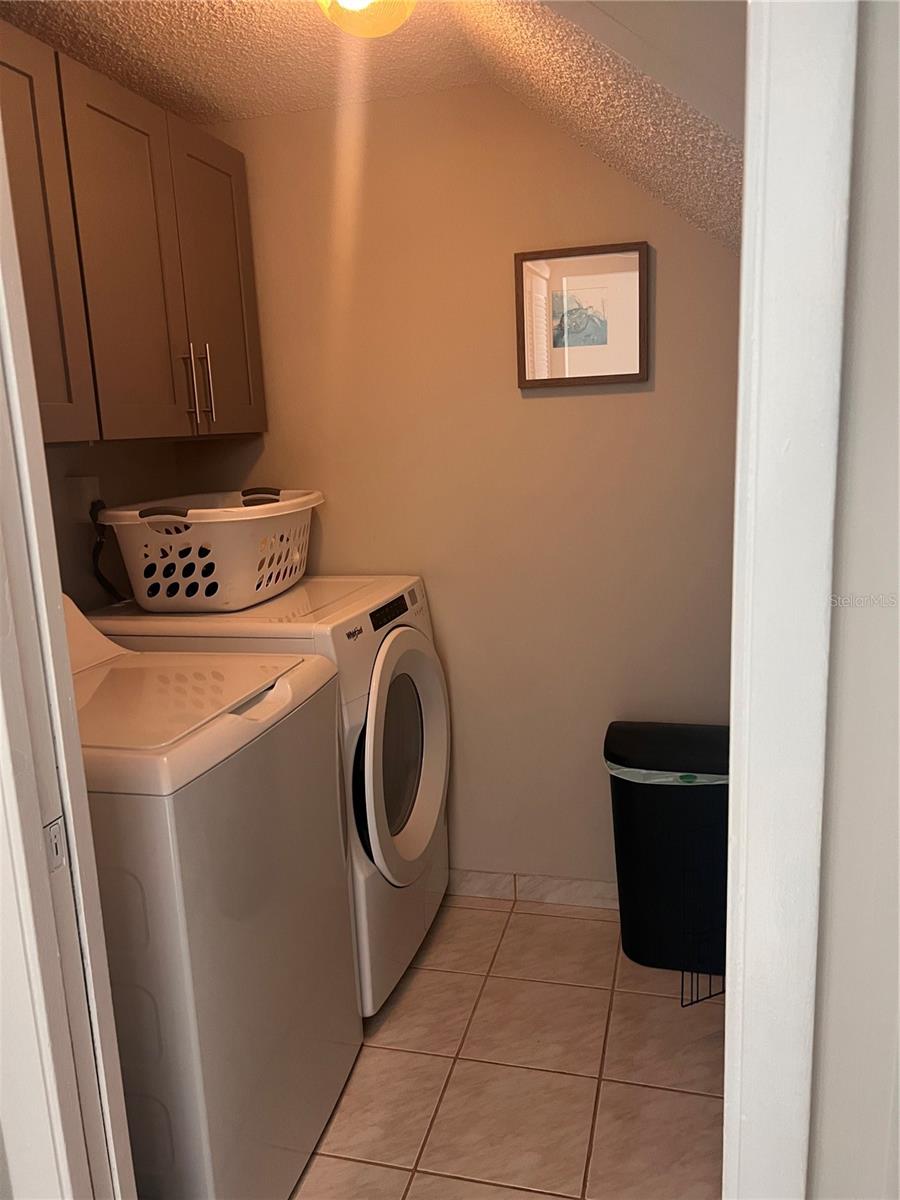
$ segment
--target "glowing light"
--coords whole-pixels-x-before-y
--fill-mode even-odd
[[[327,18],[342,31],[362,38],[378,38],[392,33],[408,19],[414,9],[416,0],[316,0]]]

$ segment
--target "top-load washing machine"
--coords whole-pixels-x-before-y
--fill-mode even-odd
[[[437,911],[449,880],[446,802],[450,739],[449,709],[443,670],[433,644],[430,616],[422,580],[415,577],[309,577],[274,599],[235,613],[159,614],[145,612],[130,601],[90,615],[96,626],[115,641],[132,649],[246,651],[324,655],[337,665],[341,698],[341,724],[347,803],[348,860],[353,896],[362,1013],[369,1016],[379,1009],[412,960]]]
[[[161,1200],[287,1200],[337,1101],[361,1043],[351,919],[342,839],[339,749],[335,730],[338,694],[335,666],[324,657],[281,654],[131,653],[102,636],[67,599],[66,622],[88,791],[130,1136],[139,1194]]]

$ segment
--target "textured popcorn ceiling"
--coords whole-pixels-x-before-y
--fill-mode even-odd
[[[0,3],[0,15],[172,111],[195,121],[216,121],[330,107],[342,99],[347,48],[365,47],[365,97],[370,99],[413,94],[483,81],[486,75],[455,21],[447,19],[449,5],[420,2],[408,23],[388,38],[361,41],[349,38],[331,25],[313,0],[14,0]]]
[[[591,37],[585,31],[538,3],[475,3],[458,6],[459,17],[500,84],[535,109],[548,116],[608,164],[681,213],[692,222],[733,247],[739,246],[742,167],[742,147],[719,126]]]
[[[314,0],[0,0],[0,15],[171,110],[195,121],[217,121],[328,107],[347,99],[397,97],[491,80],[555,122],[589,150],[719,240],[737,247],[740,235],[741,147],[720,127],[559,14],[532,0],[421,0],[408,24],[386,39],[352,43],[325,20]]]

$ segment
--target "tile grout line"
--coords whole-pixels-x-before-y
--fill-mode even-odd
[[[497,973],[491,977],[518,982],[527,982],[542,983],[556,986],[608,991],[612,989],[609,984],[589,984],[566,980],[540,978],[533,976],[516,976]],[[660,992],[643,991],[632,987],[617,985],[616,991],[621,994],[675,1001],[679,1001],[679,996]],[[468,971],[457,969],[451,970],[441,967],[431,967],[422,965],[410,969],[439,973],[461,975],[478,978],[482,977],[480,972]],[[511,912],[508,916],[521,915],[530,915]],[[714,997],[708,1003],[719,1003]]]
[[[543,983],[560,986],[583,988],[582,989],[612,991],[612,984],[594,984],[580,983],[569,980],[563,982],[558,979],[537,978],[532,976],[515,976],[498,973],[492,976],[513,981]],[[621,936],[618,922],[596,921],[590,918],[574,918],[566,916],[557,917],[551,914],[551,919],[570,920],[578,920],[591,925],[597,925],[603,928],[615,925],[618,930],[616,940],[616,970],[618,965],[618,954]],[[506,918],[501,936],[501,942],[512,916],[545,918],[545,914],[523,913],[512,910],[502,910]],[[479,972],[459,970],[448,972],[447,968],[439,967],[430,967],[422,963],[415,969],[478,976]],[[494,962],[499,948],[499,943],[489,963],[488,973],[492,974]],[[470,909],[466,911],[482,911],[475,909]]]
[[[615,1083],[624,1086],[648,1089],[722,1100],[722,1093],[718,1093],[646,1082],[612,1076],[607,1076],[584,1072],[577,1072],[557,1067],[547,1067],[467,1056],[458,1051],[452,1055],[428,1050],[411,1049],[406,1047],[382,1045],[377,1043],[364,1042],[365,1047],[379,1051],[454,1061],[474,1062],[486,1065],[507,1067],[512,1070],[524,1070],[565,1076],[573,1078],[601,1079],[605,1082]],[[328,1152],[327,1156],[341,1158],[353,1158],[353,1156]],[[605,990],[610,992],[610,1008],[613,994],[610,989],[586,989],[590,990]],[[499,979],[507,978],[500,976],[491,976],[484,978]],[[480,998],[482,987],[476,999]],[[515,982],[532,982],[526,980]],[[358,1159],[365,1162],[370,1160]]]
[[[513,1063],[504,1061],[464,1056],[460,1056],[461,1061],[478,1063],[486,1065],[506,1067],[512,1070],[523,1070],[563,1076],[576,1079],[588,1079],[595,1080],[600,1077],[594,1073],[578,1072],[555,1067],[551,1068],[536,1066],[531,1064]]]
[[[519,903],[538,903],[545,904],[548,908],[559,907],[549,902],[539,902],[498,897],[479,897],[454,895],[452,898],[455,903],[448,904],[447,907],[461,907],[477,911],[483,911],[514,912],[518,915],[548,917],[564,920],[577,920],[619,925],[621,920],[618,916],[614,918],[586,916],[570,913],[538,912],[530,912],[526,910],[516,910],[515,905]],[[500,901],[511,904],[511,909],[500,908],[496,909],[488,908],[478,905],[461,903],[467,899],[488,899]],[[618,911],[610,909],[603,909],[597,905],[597,911]],[[591,906],[582,905],[573,907],[591,908]]]
[[[590,991],[612,991],[611,985],[590,984],[567,981],[563,982],[558,979],[534,978],[530,976],[514,976],[497,973],[492,978],[505,979],[515,982],[527,982],[548,984],[553,986],[570,987]],[[616,943],[618,947],[618,937]]]
[[[578,1072],[556,1067],[549,1068],[529,1064],[515,1063],[492,1059],[472,1057],[458,1053],[451,1055],[431,1051],[415,1050],[399,1047],[365,1043],[371,1049],[393,1053],[418,1055],[422,1057],[439,1058],[449,1061],[459,1060],[465,1062],[471,1062],[494,1066],[502,1066],[510,1069],[566,1076],[571,1078],[596,1080],[598,1076],[596,1072]],[[626,1080],[609,1080],[613,1082],[630,1083]],[[632,1086],[643,1086],[652,1087],[656,1085],[635,1084]],[[485,978],[498,979],[503,977],[491,976]],[[659,1090],[683,1090],[663,1088]],[[333,1155],[337,1157],[348,1157],[341,1155]],[[704,1093],[694,1093],[699,1095]]]
[[[534,912],[512,909],[512,915],[531,919],[546,920],[579,921],[602,925],[613,925],[620,929],[621,922],[617,920],[609,920],[600,918],[573,916],[569,914]]]
[[[399,1166],[371,1159],[355,1158],[330,1152],[315,1151],[316,1157],[326,1158],[341,1162],[349,1162],[371,1166],[401,1173],[420,1174],[441,1179],[448,1179],[479,1184],[483,1186],[505,1189],[513,1188],[537,1194],[537,1190],[526,1185],[520,1184],[512,1185],[496,1184],[473,1177],[464,1176],[418,1167],[414,1169],[407,1166]],[[556,1200],[579,1200],[564,1193],[549,1192],[545,1189],[538,1194],[551,1196]],[[405,1191],[399,1199],[404,1200]]]
[[[585,916],[569,913],[534,912],[514,907],[513,911],[523,916],[549,917],[554,919],[583,921],[608,925],[620,925],[620,918]],[[532,903],[527,901],[517,901],[514,903]]]
[[[443,967],[431,967],[423,965],[419,965],[414,968],[407,968],[407,970],[412,969],[439,973],[464,975],[471,978],[479,978],[483,977],[482,972],[468,971],[458,969],[450,971]],[[470,911],[479,911],[477,910],[467,910]],[[503,916],[508,914],[499,914]]]
[[[460,1051],[468,1034],[473,1019],[510,921],[512,910],[508,910],[505,915],[505,920],[494,950],[489,961],[474,1003],[461,1035],[448,1072],[438,1097],[410,1171],[409,1181],[401,1194],[400,1200],[406,1200],[413,1184],[416,1172],[441,1107],[459,1058]]]
[[[502,1185],[471,1177],[452,1174],[447,1174],[423,1168],[419,1168],[417,1173],[440,1179],[449,1179],[462,1182],[473,1183],[486,1187],[498,1189],[502,1191],[513,1189],[536,1195],[553,1197],[553,1200],[579,1200],[567,1194],[544,1189],[539,1192],[534,1188],[522,1184],[510,1185]]]
[[[326,1158],[341,1162],[352,1162],[397,1171],[403,1173],[408,1172],[410,1168],[373,1159],[360,1158],[336,1153],[332,1151],[325,1151],[315,1150],[313,1156],[319,1158]]]
[[[621,948],[621,933],[617,939],[613,973],[609,988],[610,999],[606,1017],[603,1046],[599,1065],[592,1117],[589,1132],[587,1153],[580,1195],[582,1199],[586,1197],[593,1154],[603,1075],[608,1046],[616,988]]]
[[[504,979],[513,982],[526,982],[547,984],[553,986],[576,988],[591,991],[611,991],[609,984],[588,984],[569,981],[562,982],[558,979],[536,978],[532,976],[514,976],[497,973],[492,974],[491,978]],[[426,967],[422,966],[415,969],[435,972],[450,973],[441,968]],[[457,971],[452,973],[465,975],[469,977],[481,977],[480,973],[472,972]],[[654,995],[654,998],[669,999],[678,999],[678,997],[665,997],[647,993],[630,993],[626,994],[641,995]]]
[[[667,1085],[654,1084],[623,1079],[613,1077],[603,1076],[601,1081],[615,1083],[621,1086],[631,1087],[664,1092],[680,1095],[689,1095],[701,1098],[723,1101],[723,1094],[675,1087]]]
[[[595,917],[588,917],[571,914],[547,913],[537,913],[514,908],[513,912],[521,916],[531,916],[550,917],[554,919],[580,921],[595,924],[620,926],[620,921],[617,919]]]

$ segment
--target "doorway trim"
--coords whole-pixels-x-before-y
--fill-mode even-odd
[[[84,771],[62,607],[62,597],[39,410],[3,140],[0,135],[0,650],[4,676],[0,690],[0,809],[4,857],[3,902],[11,936],[2,946],[5,982],[7,959],[22,967],[2,997],[2,1015],[21,1036],[4,1056],[0,1107],[6,1163],[12,1196],[130,1198],[136,1195]]]
[[[730,872],[723,1191],[730,1200],[805,1196],[809,1130],[833,523],[843,302],[856,41],[855,1],[785,3],[751,0],[748,9],[748,65],[734,576]],[[13,374],[6,341],[2,363],[16,444],[32,601],[41,633],[43,695],[53,719],[68,821],[75,819],[73,850],[79,862],[82,949],[99,1072],[91,1103],[102,1108],[112,1163],[118,1162],[117,1195],[133,1194],[90,838],[70,688],[41,441],[15,252],[3,254],[1,303],[15,301],[1,323],[17,349]],[[44,1072],[48,1111],[73,1105],[73,1076],[67,1067],[67,1082]],[[46,882],[17,881],[20,902],[46,910]],[[47,997],[31,992],[35,1026],[45,1030],[54,1015]],[[4,775],[3,788],[21,810],[36,800]],[[4,163],[0,162],[0,220],[9,217]],[[81,1149],[64,1171],[83,1170]],[[65,1040],[57,1004],[53,1035]]]
[[[733,592],[729,873],[723,1193],[730,1200],[805,1196],[810,1122],[834,514],[857,27],[856,0],[791,3],[749,0],[748,17],[745,159]]]

